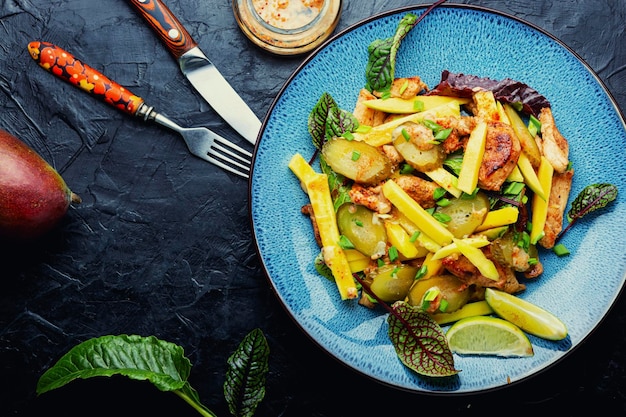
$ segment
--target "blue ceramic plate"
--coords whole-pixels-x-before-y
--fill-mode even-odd
[[[568,327],[569,335],[564,341],[552,342],[529,336],[536,354],[529,358],[502,358],[455,356],[455,367],[463,371],[453,378],[429,379],[419,376],[401,364],[387,335],[386,314],[381,310],[369,310],[352,301],[341,301],[334,284],[319,276],[314,269],[313,260],[318,253],[309,219],[300,213],[300,208],[309,201],[288,166],[289,159],[297,152],[308,158],[315,153],[307,128],[307,116],[323,92],[329,92],[342,109],[353,110],[359,89],[363,87],[368,45],[375,39],[391,37],[406,12],[421,14],[424,8],[414,7],[381,14],[343,31],[305,60],[280,91],[266,119],[254,159],[249,200],[254,235],[263,266],[280,301],[303,330],[328,353],[355,370],[383,383],[402,389],[430,393],[469,393],[492,389],[525,380],[561,360],[586,339],[605,317],[624,285],[626,266],[626,222],[615,220],[626,218],[626,206],[622,194],[606,209],[583,218],[561,240],[573,253],[568,257],[559,258],[547,250],[540,254],[546,272],[537,280],[527,283],[527,290],[520,296],[555,313]],[[403,41],[397,57],[396,77],[418,75],[432,88],[438,83],[443,69],[497,79],[509,77],[526,83],[548,98],[560,130],[570,143],[570,158],[576,168],[570,202],[588,183],[609,182],[626,192],[626,172],[623,168],[626,145],[625,123],[615,103],[597,76],[577,55],[549,34],[527,23],[491,10],[466,6],[445,6],[435,10],[413,29]]]

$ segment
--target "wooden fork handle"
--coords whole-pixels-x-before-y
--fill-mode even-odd
[[[171,54],[178,60],[184,53],[197,46],[197,44],[189,33],[175,16],[161,0],[130,0],[130,2],[144,19],[145,19],[165,45]]]
[[[95,96],[107,103],[131,115],[135,115],[145,100],[141,98],[93,68],[83,63],[68,52],[53,44],[41,41],[33,41],[28,44],[28,50],[31,56],[40,66],[58,77]]]

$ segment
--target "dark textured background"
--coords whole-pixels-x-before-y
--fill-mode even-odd
[[[154,336],[181,345],[193,365],[189,381],[198,391],[201,401],[220,416],[229,415],[222,391],[227,358],[250,330],[261,327],[272,349],[266,396],[256,416],[321,416],[450,414],[529,413],[579,415],[582,406],[622,415],[626,410],[626,304],[623,295],[593,335],[560,363],[524,383],[481,395],[449,397],[408,394],[375,383],[342,366],[307,339],[282,309],[263,275],[251,238],[247,204],[247,182],[190,155],[178,135],[124,115],[43,71],[27,56],[26,43],[38,39],[56,43],[125,86],[183,125],[204,125],[247,147],[190,87],[174,61],[143,20],[123,0],[0,0],[0,126],[30,144],[61,173],[72,190],[82,197],[83,203],[71,209],[59,228],[33,246],[0,246],[0,376],[4,387],[0,392],[0,415],[134,415],[138,409],[142,414],[190,416],[199,415],[175,395],[158,391],[151,384],[118,377],[77,381],[37,398],[34,391],[40,375],[75,344],[99,335],[128,333]],[[596,71],[623,110],[626,106],[626,2],[622,0],[490,0],[463,2],[486,6],[528,20],[564,41]],[[278,91],[303,57],[278,58],[253,47],[237,28],[229,0],[170,0],[166,2],[219,69],[262,120]],[[375,13],[419,2],[345,0],[339,30]]]

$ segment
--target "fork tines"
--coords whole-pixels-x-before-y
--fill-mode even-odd
[[[220,137],[215,137],[212,145],[208,153],[208,155],[212,163],[230,172],[245,178],[249,178],[250,167],[251,163],[252,153],[237,145],[227,140]]]

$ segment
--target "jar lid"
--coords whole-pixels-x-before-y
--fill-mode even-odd
[[[235,17],[241,30],[254,44],[272,53],[279,55],[293,55],[305,53],[313,49],[319,45],[331,35],[337,25],[341,14],[342,0],[233,0],[232,5]]]

